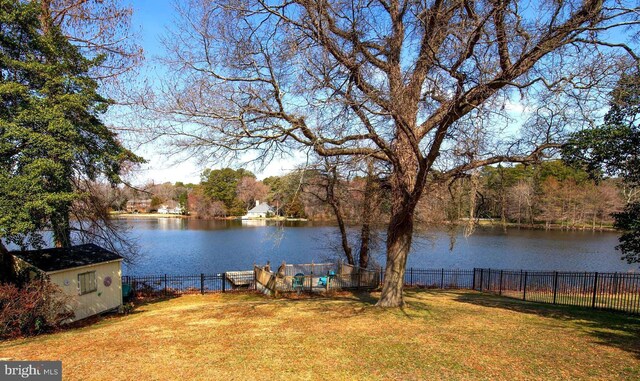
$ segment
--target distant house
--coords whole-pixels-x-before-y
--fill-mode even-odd
[[[15,251],[9,252],[14,277],[27,278],[33,279],[38,273],[43,273],[66,294],[72,296],[73,301],[70,306],[75,314],[74,321],[107,311],[117,309],[122,305],[121,256],[94,244],[86,244],[67,248],[56,248],[26,251]]]
[[[158,208],[158,213],[163,214],[183,214],[184,210],[183,209],[179,204],[179,203],[173,200],[169,200]]]
[[[151,209],[152,199],[134,199],[127,201],[126,209],[128,213],[149,213]]]
[[[264,218],[275,215],[275,210],[271,206],[266,203],[262,203],[258,200],[256,200],[256,206],[248,211],[246,215],[242,216],[242,219]]]

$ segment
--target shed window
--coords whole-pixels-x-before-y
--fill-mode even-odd
[[[94,271],[88,272],[78,274],[78,282],[80,293],[81,295],[97,291],[96,273]]]

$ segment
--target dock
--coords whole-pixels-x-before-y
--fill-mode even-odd
[[[253,283],[254,277],[254,272],[249,270],[250,271],[230,271],[225,273],[227,281],[231,284],[233,288],[247,288]]]

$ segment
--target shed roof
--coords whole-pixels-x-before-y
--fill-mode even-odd
[[[267,204],[266,203],[262,203],[249,210],[248,213],[262,213],[273,212],[273,208]]]
[[[10,254],[20,259],[45,272],[50,272],[107,262],[122,259],[120,255],[94,244],[85,244],[66,248],[53,248],[37,250],[21,251],[12,251]]]

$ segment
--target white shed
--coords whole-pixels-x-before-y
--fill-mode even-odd
[[[66,248],[56,248],[26,251],[14,251],[10,253],[15,259],[15,266],[17,271],[44,272],[52,282],[73,298],[71,307],[75,314],[74,321],[107,311],[119,308],[122,304],[122,296],[121,263],[123,258],[119,255],[94,244],[87,244]]]

